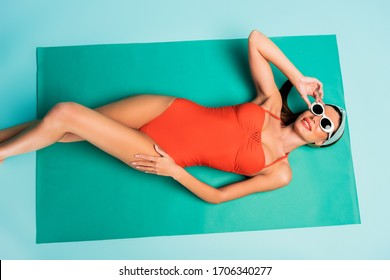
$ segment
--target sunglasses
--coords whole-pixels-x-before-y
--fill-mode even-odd
[[[322,116],[322,117],[320,121],[320,127],[324,132],[328,133],[328,138],[329,140],[334,130],[334,125],[330,118],[325,115],[325,109],[322,103],[321,103],[316,102],[312,104],[310,109],[313,114],[317,116]]]

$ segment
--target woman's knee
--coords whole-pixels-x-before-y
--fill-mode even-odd
[[[43,121],[52,125],[63,125],[74,117],[77,116],[82,106],[82,105],[78,104],[74,102],[60,102],[55,105],[46,115],[43,120]]]

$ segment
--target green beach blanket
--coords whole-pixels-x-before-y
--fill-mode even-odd
[[[59,143],[37,152],[37,188],[36,193],[37,243],[75,241],[245,231],[353,224],[360,222],[349,136],[348,125],[344,137],[335,145],[326,149],[300,148],[289,155],[293,173],[293,180],[288,186],[271,192],[259,193],[218,205],[209,204],[201,200],[170,178],[138,172],[86,142],[70,143]],[[62,101],[74,101],[92,108],[135,94],[143,93],[163,94],[187,98],[206,106],[217,106],[230,105],[250,101],[255,95],[247,59],[247,39],[125,44],[37,48],[38,115],[39,119],[55,104]],[[325,101],[345,107],[336,36],[321,36],[280,37],[272,39],[305,75],[317,77],[324,83]],[[239,175],[202,167],[192,167],[186,169],[200,179],[213,186],[218,187],[246,178]],[[289,97],[293,109],[306,108],[297,93],[292,92]],[[287,79],[273,66],[276,81],[279,86]]]

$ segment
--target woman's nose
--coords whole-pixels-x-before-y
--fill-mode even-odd
[[[312,119],[315,125],[316,125],[320,122],[321,118],[321,116],[318,116],[314,115]]]

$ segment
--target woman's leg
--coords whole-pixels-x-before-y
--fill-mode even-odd
[[[0,143],[4,142],[9,139],[20,133],[29,127],[33,125],[38,121],[35,120],[33,121],[32,121],[15,126],[8,128],[0,130]]]
[[[111,119],[120,123],[128,127],[138,129],[162,113],[168,108],[175,98],[176,97],[161,95],[138,95],[125,98],[118,101],[107,104],[94,109],[96,111]],[[67,133],[64,137],[59,140],[59,142],[71,142],[84,140],[81,136],[70,133]]]
[[[170,96],[156,95],[138,95],[125,98],[120,100],[94,109],[96,111],[126,126],[133,128],[139,128],[143,125],[163,112],[172,102],[175,98]],[[25,123],[6,129],[0,130],[0,144],[8,140],[22,132],[36,125],[40,121],[38,120]],[[58,142],[69,142],[84,141],[81,137],[72,133],[66,133]]]
[[[134,154],[139,153],[158,155],[152,145],[156,143],[148,136],[137,129],[131,128],[112,119],[98,112],[78,104],[69,102],[56,105],[44,118],[33,126],[0,145],[0,159],[37,150],[53,144],[63,137],[67,133],[71,133],[77,135],[127,164],[134,160]]]

